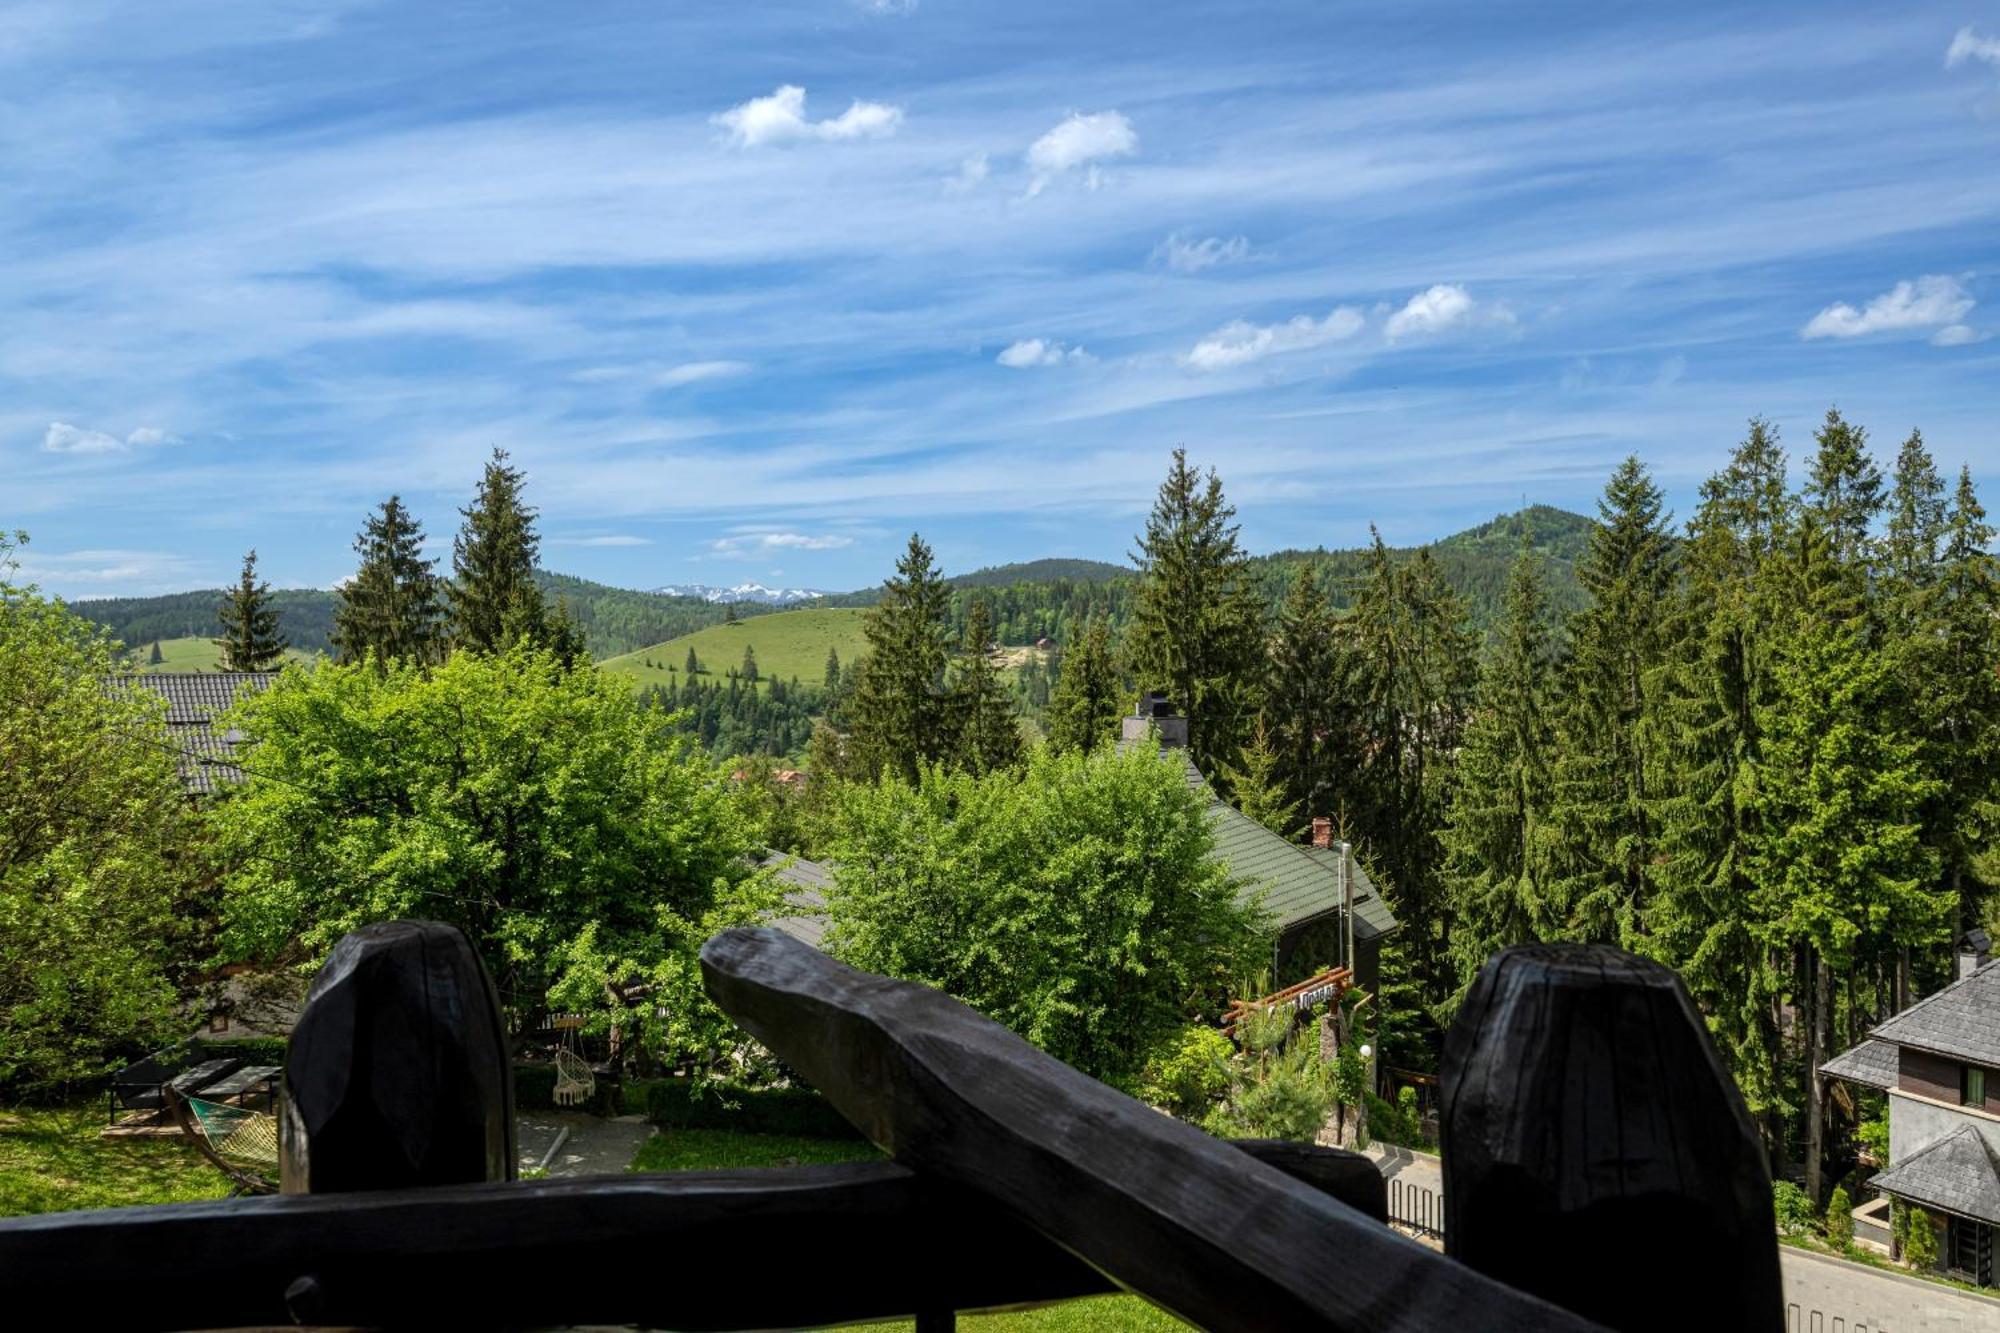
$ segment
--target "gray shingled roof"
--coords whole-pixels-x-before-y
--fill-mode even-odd
[[[826,891],[832,882],[831,871],[827,866],[797,857],[775,854],[763,858],[762,866],[775,867],[775,877],[787,887],[786,905],[793,910],[789,914],[771,921],[771,926],[814,948],[820,948],[826,931]]]
[[[1899,1048],[1891,1042],[1870,1039],[1819,1067],[1822,1075],[1883,1090],[1896,1086],[1899,1072]]]
[[[205,794],[244,777],[243,771],[231,762],[244,738],[236,732],[216,729],[213,722],[244,694],[263,692],[278,677],[276,672],[218,672],[210,673],[159,673],[124,675],[107,678],[104,683],[108,692],[120,695],[142,690],[165,699],[167,740],[179,753],[178,763],[183,786],[190,794]]]
[[[2000,1224],[2000,1165],[1977,1129],[1967,1124],[1873,1178],[1872,1183],[1878,1190],[1914,1202],[1993,1224]]]
[[[1329,850],[1305,848],[1279,836],[1229,805],[1208,783],[1185,750],[1180,752],[1189,786],[1202,792],[1208,801],[1217,854],[1233,875],[1244,881],[1243,898],[1259,897],[1281,931],[1342,907],[1336,854]],[[1367,874],[1355,864],[1355,932],[1363,940],[1395,930],[1398,923]],[[1121,739],[1119,747],[1122,752],[1141,742]]]
[[[2000,966],[1990,963],[1967,977],[1955,982],[1889,1019],[1869,1033],[1876,1040],[1918,1048],[1971,1063],[2000,1068]]]

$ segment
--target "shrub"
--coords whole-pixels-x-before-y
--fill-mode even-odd
[[[1814,1208],[1804,1190],[1790,1180],[1777,1180],[1773,1186],[1774,1209],[1779,1230],[1787,1235],[1802,1235],[1815,1229]]]
[[[860,1134],[819,1092],[801,1087],[751,1090],[732,1089],[712,1083],[697,1085],[693,1080],[654,1080],[640,1086],[646,1118],[662,1127],[678,1129],[716,1129],[747,1133],[778,1134],[814,1138],[861,1138]],[[628,1107],[633,1099],[628,1089]]]
[[[1923,1209],[1899,1206],[1901,1251],[1904,1262],[1917,1271],[1928,1271],[1937,1267],[1939,1256],[1936,1229],[1928,1214]]]
[[[1317,1034],[1309,1027],[1295,1032],[1294,1013],[1289,1010],[1274,1009],[1249,1013],[1238,1025],[1237,1034],[1243,1050],[1234,1063],[1229,1098],[1209,1116],[1205,1127],[1219,1136],[1287,1139],[1311,1143],[1325,1125],[1335,1101],[1332,1067],[1320,1058]]]
[[[1852,1204],[1848,1193],[1844,1186],[1835,1188],[1829,1200],[1824,1217],[1824,1229],[1827,1240],[1839,1249],[1846,1250],[1853,1247],[1854,1228]]]
[[[1416,1108],[1414,1089],[1404,1088],[1397,1103],[1392,1103],[1370,1092],[1365,1094],[1369,1138],[1387,1143],[1419,1149],[1428,1147]]]
[[[1186,1026],[1149,1061],[1140,1078],[1139,1093],[1141,1099],[1184,1119],[1199,1122],[1211,1111],[1230,1087],[1229,1061],[1234,1049],[1228,1037],[1215,1027],[1199,1023]]]

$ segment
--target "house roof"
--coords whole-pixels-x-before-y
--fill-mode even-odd
[[[787,887],[786,904],[791,912],[768,923],[773,927],[814,948],[821,948],[826,930],[826,891],[832,881],[830,867],[798,857],[773,853],[759,862],[762,866],[775,868],[775,877]]]
[[[1260,897],[1281,931],[1342,908],[1337,853],[1327,849],[1301,847],[1246,816],[1222,799],[1184,750],[1180,752],[1189,786],[1205,795],[1216,841],[1216,854],[1236,877],[1244,881],[1243,897]],[[1356,902],[1354,918],[1355,936],[1363,941],[1395,930],[1398,923],[1370,878],[1358,864],[1351,861]],[[1129,750],[1138,740],[1120,740],[1120,751]]]
[[[1898,1083],[1899,1049],[1892,1042],[1870,1039],[1819,1067],[1822,1075],[1883,1090],[1893,1088]]]
[[[1915,1047],[1971,1063],[2000,1068],[2000,967],[1990,963],[1893,1016],[1868,1034],[1873,1040]]]
[[[216,672],[208,673],[157,673],[120,675],[105,679],[106,691],[124,696],[141,690],[161,696],[166,702],[165,724],[169,742],[177,751],[182,786],[191,794],[206,794],[244,777],[243,771],[232,762],[245,738],[239,733],[214,727],[215,720],[241,697],[266,690],[277,677],[276,672]]]
[[[1967,1125],[1955,1130],[1872,1179],[1873,1187],[1900,1198],[1992,1224],[2000,1224],[2000,1163],[1996,1163],[1992,1150],[1974,1126]]]

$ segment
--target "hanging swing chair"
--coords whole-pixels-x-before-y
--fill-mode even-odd
[[[555,1055],[555,1081],[553,1091],[553,1100],[557,1106],[570,1107],[585,1105],[595,1093],[595,1075],[593,1069],[576,1050],[576,1027],[573,1023],[565,1027],[563,1044],[557,1048]]]

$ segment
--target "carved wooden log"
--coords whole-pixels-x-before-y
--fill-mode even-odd
[[[391,922],[364,927],[342,938],[315,979],[291,1037],[280,1113],[281,1185],[284,1193],[324,1193],[513,1179],[516,1167],[514,1107],[506,1037],[493,984],[470,941],[455,927],[429,922]]]
[[[0,1219],[0,1310],[78,1309],[103,1326],[134,1330],[271,1326],[297,1319],[336,1325],[456,1328],[632,1324],[694,1330],[812,1326],[1099,1295],[1116,1289],[1106,1277],[993,1204],[888,1163],[724,1172],[692,1172],[245,1200]],[[1252,1142],[1240,1149],[1323,1180],[1349,1174],[1349,1154]]]
[[[1204,1328],[1215,1330],[1326,1329],[1368,1333],[1495,1329],[1576,1330],[1595,1326],[1424,1249],[1334,1199],[1096,1082],[937,991],[855,971],[774,930],[737,929],[715,936],[701,953],[708,991],[726,1011],[808,1079],[876,1143],[925,1175],[989,1198],[1132,1290]]]
[[[1501,952],[1480,973],[1447,1037],[1443,1065],[1442,1138],[1447,1252],[1475,1269],[1591,1318],[1628,1330],[1773,1329],[1781,1323],[1782,1301],[1771,1189],[1755,1128],[1678,976],[1664,967],[1606,946],[1537,945]]]

